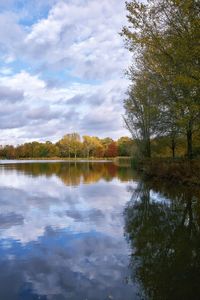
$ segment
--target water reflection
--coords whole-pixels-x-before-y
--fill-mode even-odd
[[[130,168],[116,166],[110,163],[71,163],[61,162],[21,163],[0,164],[0,299],[13,300],[27,300],[31,299],[60,300],[66,299],[79,300],[100,300],[104,299],[129,300],[149,299],[158,300],[181,300],[200,299],[200,189],[175,187],[157,183],[138,182]],[[124,239],[124,225],[127,239],[129,243]],[[128,191],[127,186],[133,186]],[[132,197],[129,202],[131,192]]]
[[[140,295],[141,299],[165,300],[181,300],[200,299],[200,198],[200,190],[195,188],[171,187],[166,185],[147,183],[139,183],[137,188],[132,191],[132,197],[125,210],[125,232],[132,249],[131,261],[132,281],[140,283]]]
[[[107,162],[77,162],[51,162],[53,163],[45,162],[38,162],[30,163],[21,161],[17,163],[0,164],[0,169],[3,169],[7,171],[17,171],[18,175],[20,173],[25,175],[29,175],[34,177],[40,176],[51,177],[55,175],[63,181],[66,185],[71,185],[75,186],[81,183],[88,184],[92,183],[97,182],[102,179],[107,181],[111,181],[114,177],[120,180],[125,182],[132,179],[133,175],[133,171],[129,168],[115,165],[115,164]]]
[[[59,163],[17,163],[0,165],[0,265],[1,269],[0,276],[0,299],[13,300],[45,299],[54,300],[73,299],[71,300],[137,299],[137,285],[127,284],[125,279],[130,276],[128,268],[129,258],[128,260],[129,249],[123,235],[123,210],[129,196],[126,186],[128,181],[132,178],[132,170],[125,168],[120,168],[108,163]]]

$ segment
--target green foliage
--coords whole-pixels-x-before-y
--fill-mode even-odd
[[[135,59],[128,72],[132,83],[128,92],[128,99],[125,100],[125,122],[132,135],[137,137],[140,151],[143,156],[151,156],[151,142],[152,138],[163,136],[169,138],[171,142],[171,151],[174,158],[177,144],[177,140],[180,136],[186,139],[187,151],[188,158],[192,158],[193,152],[194,136],[196,132],[200,133],[200,58],[200,5],[198,1],[194,0],[173,1],[165,0],[150,0],[144,3],[134,0],[126,3],[129,25],[124,27],[121,34],[125,39],[127,48],[133,53]]]
[[[119,156],[131,156],[133,155],[134,147],[135,144],[131,138],[127,137],[123,137],[119,138],[117,142],[118,148],[118,152]]]

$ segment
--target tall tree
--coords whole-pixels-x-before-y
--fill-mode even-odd
[[[125,111],[125,115],[124,119],[127,127],[131,133],[133,137],[137,142],[141,153],[144,157],[151,157],[151,139],[156,132],[157,128],[156,126],[158,117],[158,103],[155,92],[154,87],[151,83],[150,78],[150,74],[145,71],[141,71],[135,75],[133,84],[129,88],[128,93],[128,98],[124,102]]]
[[[199,57],[200,47],[200,6],[199,1],[193,0],[150,0],[145,3],[135,0],[126,3],[129,26],[125,26],[122,31],[122,35],[125,37],[128,49],[134,54],[136,63],[132,66],[135,70],[141,68],[141,64],[145,66],[150,72],[155,74],[157,79],[157,87],[165,89],[166,87],[172,91],[174,96],[168,104],[170,103],[170,108],[173,106],[179,116],[179,126],[185,133],[187,140],[187,154],[190,159],[193,153],[193,134],[198,128],[200,120],[200,102],[199,98],[200,86],[200,61]]]

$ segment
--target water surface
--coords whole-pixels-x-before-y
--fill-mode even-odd
[[[52,300],[103,300],[107,299],[128,300],[148,299],[153,300],[178,299],[200,299],[200,194],[199,189],[165,185],[164,183],[148,183],[138,179],[130,167],[120,167],[108,162],[15,162],[4,162],[0,163],[0,264],[1,268],[0,277],[0,299],[11,300],[47,299]]]
[[[163,300],[200,300],[200,189],[196,187],[178,186],[163,182],[146,182],[140,181],[136,188],[132,188],[132,196],[126,207],[124,212],[125,222],[125,232],[128,242],[132,249],[130,258],[131,280],[140,285],[139,291],[140,299]]]
[[[3,162],[0,166],[0,259],[1,270],[0,275],[0,299],[10,300],[21,299],[89,299],[132,299],[133,296],[137,297],[137,287],[126,282],[130,272],[128,268],[129,262],[129,248],[124,238],[124,222],[123,211],[130,194],[127,189],[127,183],[132,180],[132,171],[127,168],[120,168],[110,163],[97,162],[93,163],[41,162]]]

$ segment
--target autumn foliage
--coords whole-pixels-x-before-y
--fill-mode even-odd
[[[35,141],[16,146],[10,145],[0,146],[0,158],[5,159],[12,159],[35,158],[51,158],[55,157],[66,158],[107,158],[112,158],[118,156],[131,156],[132,151],[134,145],[133,140],[128,137],[123,137],[115,141],[113,139],[109,138],[100,139],[100,138],[92,136],[85,136],[81,137],[78,133],[70,133],[63,136],[58,142],[54,143],[49,141],[45,142],[37,142]]]

